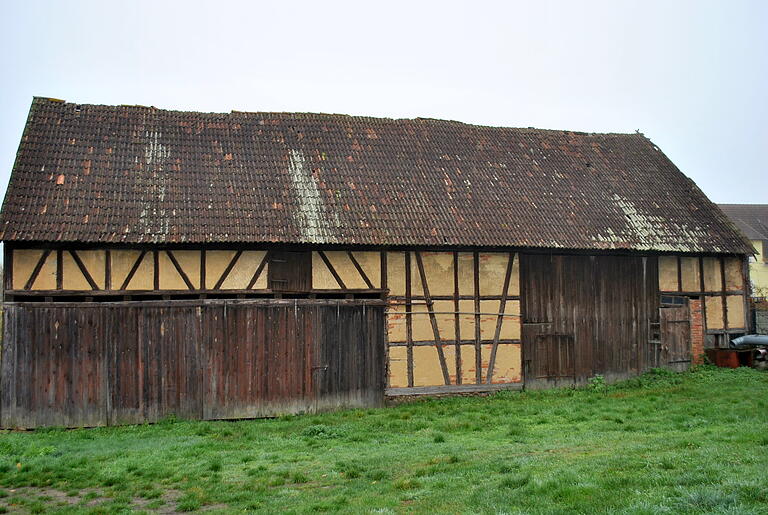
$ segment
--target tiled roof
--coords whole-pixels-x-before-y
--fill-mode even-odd
[[[768,240],[768,204],[719,204],[720,208],[750,240]]]
[[[5,241],[35,241],[135,243],[252,243],[275,242],[359,245],[407,245],[659,250],[685,252],[748,252],[752,250],[724,215],[652,142],[640,134],[594,134],[547,130],[485,127],[431,119],[386,119],[339,115],[282,113],[243,113],[217,114],[170,111],[138,106],[79,105],[36,97],[22,139],[0,219],[0,234]]]

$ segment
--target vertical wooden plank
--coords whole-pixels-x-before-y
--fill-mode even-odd
[[[200,253],[200,289],[205,291],[206,287],[206,250],[201,248]],[[204,314],[201,314],[201,317],[204,317]]]
[[[111,276],[111,252],[108,248],[105,252],[105,264],[104,289],[108,291],[112,289]]]
[[[679,256],[676,256],[677,276],[677,291],[683,291],[682,284],[682,267],[681,256],[677,255]]]
[[[19,328],[20,317],[17,306],[10,306],[6,305],[3,310],[3,327],[2,352],[0,356],[0,428],[13,428],[17,426],[15,408],[18,404],[17,397],[17,386],[20,382],[16,378],[16,373],[19,368],[17,364],[17,345],[20,340]],[[7,266],[10,253],[7,245],[4,254],[5,262]],[[7,269],[6,271],[5,284],[9,282]]]
[[[414,384],[413,357],[413,332],[412,323],[411,278],[411,251],[405,251],[405,271],[406,305],[406,330],[407,352],[407,364],[408,386],[412,388]]]
[[[387,259],[387,252],[383,250],[380,254],[380,279],[381,289],[386,290],[388,289]]]
[[[698,264],[700,280],[700,284],[699,287],[702,294],[699,298],[700,298],[701,302],[701,309],[702,323],[706,333],[707,321],[706,298],[702,293],[706,291],[706,288],[704,274],[704,259],[701,255],[698,258]]]
[[[153,287],[156,291],[160,289],[160,280],[159,273],[160,275],[159,258],[159,251],[156,249],[152,251],[153,259]]]
[[[456,380],[458,385],[462,384],[462,367],[461,344],[460,316],[459,289],[459,262],[458,251],[453,251],[453,281],[454,289],[453,296],[454,314],[455,358]]]
[[[59,290],[63,289],[63,249],[57,249],[56,254],[56,289]]]
[[[744,311],[746,318],[746,331],[749,333],[753,333],[755,329],[753,322],[753,318],[750,314],[750,306],[749,299],[752,294],[751,287],[751,283],[749,279],[749,266],[747,256],[741,256],[741,275],[742,283],[744,286],[744,291],[742,295],[744,306]],[[701,307],[704,313],[704,327],[706,327],[706,314],[704,298],[702,297]]]
[[[480,309],[479,267],[479,252],[475,251],[473,254],[473,275],[474,293],[473,297],[474,302],[475,322],[475,333],[474,337],[475,341],[475,350],[476,384],[482,384],[482,367],[481,344]]]
[[[721,299],[723,319],[723,327],[725,332],[727,332],[729,328],[728,314],[727,307],[727,297],[726,292],[727,288],[726,284],[725,267],[725,259],[721,256],[717,259],[719,260],[721,281]],[[727,343],[727,336],[725,340]]]
[[[4,293],[13,289],[13,247],[7,242],[3,243],[4,271],[3,283],[4,287]],[[10,300],[4,294],[4,301]]]

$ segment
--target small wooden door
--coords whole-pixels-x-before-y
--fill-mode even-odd
[[[688,304],[679,306],[660,308],[660,352],[659,365],[678,371],[686,370],[691,364],[691,345],[690,314]]]
[[[310,290],[312,286],[311,253],[307,252],[281,251],[270,251],[269,255],[268,282],[269,288],[276,291],[301,292]]]
[[[575,359],[574,340],[573,336],[568,334],[539,332],[538,334],[529,334],[535,331],[527,331],[524,324],[524,332],[529,332],[524,339],[524,361],[525,383],[526,388],[547,388],[561,386],[569,386],[575,384]]]

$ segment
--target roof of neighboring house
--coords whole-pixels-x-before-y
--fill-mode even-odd
[[[750,240],[768,240],[768,204],[718,204],[720,208]]]
[[[401,245],[656,250],[663,251],[745,253],[752,249],[717,207],[648,139],[640,134],[596,134],[550,130],[488,127],[431,119],[389,119],[327,114],[234,112],[227,114],[170,111],[140,106],[79,105],[51,99],[34,98],[0,217],[0,236],[7,241],[106,242],[124,244],[149,243],[295,243],[397,246]]]

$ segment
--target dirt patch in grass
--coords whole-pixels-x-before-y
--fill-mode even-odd
[[[132,497],[117,499],[105,495],[101,490],[94,488],[86,488],[81,490],[66,492],[57,489],[36,487],[21,487],[3,491],[3,496],[0,500],[0,510],[9,513],[44,513],[53,512],[67,508],[104,508],[108,510],[119,507],[134,511],[140,511],[159,514],[179,513],[179,499],[183,496],[182,492],[174,489],[164,490],[157,498]],[[207,511],[228,508],[224,503],[198,507],[195,511]]]

